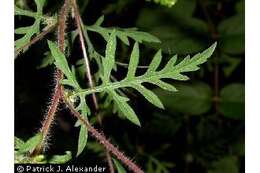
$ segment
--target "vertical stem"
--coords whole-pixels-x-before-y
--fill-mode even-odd
[[[83,35],[86,40],[86,41],[88,48],[88,52],[91,53],[89,52],[93,53],[95,51],[94,48],[93,44],[91,42],[87,32],[85,29],[84,22],[83,24],[82,20],[80,16],[81,27],[83,32]]]
[[[87,55],[86,46],[84,40],[83,32],[85,32],[81,30],[83,29],[82,26],[84,26],[81,18],[76,0],[71,0],[72,2],[72,7],[74,11],[75,15],[75,19],[78,30],[80,42],[81,48],[82,50],[85,63],[86,71],[86,75],[88,79],[90,88],[92,88],[94,87],[94,83],[92,78],[90,66],[89,60]],[[102,120],[98,113],[99,108],[97,100],[95,93],[93,93],[92,96],[93,101],[95,108],[98,122],[101,127],[102,125]],[[106,152],[106,157],[108,164],[110,172],[110,173],[114,173],[115,172],[114,169],[111,156],[109,152],[106,149],[105,154]],[[101,131],[101,134],[103,134],[103,131]],[[93,49],[91,46],[90,49]],[[86,34],[85,34],[86,36],[88,35]]]
[[[54,120],[55,115],[61,96],[61,91],[62,87],[60,83],[59,82],[63,77],[63,73],[58,69],[56,69],[56,75],[55,73],[56,82],[53,96],[52,97],[51,105],[50,106],[48,110],[47,115],[45,119],[42,124],[42,128],[40,130],[43,136],[43,140],[41,142],[35,149],[32,153],[32,155],[36,155],[42,152],[43,149],[46,142],[49,131],[50,131],[51,125]],[[65,37],[66,21],[69,3],[69,1],[67,0],[65,0],[64,4],[60,12],[58,22],[58,44],[59,48],[63,53],[65,50]]]
[[[88,79],[89,85],[92,89],[94,86],[94,81],[93,83],[91,72],[89,60],[87,55],[86,48],[83,35],[82,32],[81,25],[81,21],[79,12],[78,7],[76,1],[77,0],[71,0],[72,2],[72,7],[74,11],[75,15],[75,19],[78,30],[78,31],[80,42],[81,47],[83,55],[86,68],[86,75]],[[96,98],[95,94],[92,94],[92,97],[94,104],[96,111],[98,108],[97,98]]]

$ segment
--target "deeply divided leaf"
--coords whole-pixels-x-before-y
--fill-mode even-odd
[[[104,20],[104,16],[101,16],[96,22],[94,25],[85,27],[86,29],[87,30],[98,33],[108,42],[109,40],[109,35],[114,32],[115,36],[119,38],[124,44],[129,45],[130,45],[128,37],[129,38],[130,38],[137,42],[141,43],[146,42],[160,43],[160,40],[156,37],[150,34],[145,32],[137,31],[136,28],[120,28],[102,27],[101,24],[102,24]]]
[[[69,85],[70,85],[76,89],[78,89],[80,88],[76,80],[76,78],[73,74],[70,69],[67,61],[64,55],[59,49],[57,45],[53,42],[52,41],[48,41],[48,43],[51,53],[55,60],[55,65],[64,73],[68,80],[64,80],[63,83]]]
[[[140,122],[137,116],[131,107],[132,106],[129,106],[127,102],[130,99],[121,96],[119,95],[114,91],[109,91],[109,95],[110,93],[112,97],[113,98],[115,103],[119,109],[123,114],[126,118],[135,124],[139,126],[140,126]]]
[[[35,0],[35,1],[37,8],[37,12],[33,12],[26,10],[20,9],[22,8],[15,7],[15,15],[18,15],[30,17],[34,18],[35,21],[34,22],[31,26],[23,27],[15,29],[15,33],[18,34],[22,34],[23,36],[15,41],[15,48],[16,50],[20,50],[20,49],[24,47],[24,48],[23,52],[24,51],[27,49],[24,46],[28,44],[31,40],[34,35],[39,33],[40,32],[40,28],[41,22],[43,18],[43,9],[45,2],[45,0]]]
[[[104,70],[103,77],[103,82],[105,83],[109,82],[111,72],[114,66],[115,62],[115,58],[116,42],[115,31],[113,31],[109,39],[106,49],[106,55],[104,59],[103,60],[103,66]]]
[[[135,77],[135,73],[139,62],[139,50],[138,43],[135,43],[133,50],[131,54],[130,60],[128,68],[127,78],[130,79],[134,78]]]
[[[178,63],[177,63],[177,55],[173,56],[163,68],[159,70],[158,69],[161,63],[162,55],[160,50],[156,53],[147,70],[143,75],[136,76],[136,70],[138,66],[139,58],[139,50],[138,43],[135,43],[133,50],[130,57],[130,60],[126,77],[122,81],[110,82],[111,72],[115,63],[115,56],[116,42],[115,31],[110,35],[106,50],[106,56],[103,60],[102,64],[104,69],[103,74],[103,83],[99,86],[93,88],[80,91],[75,95],[88,95],[97,92],[107,92],[109,97],[112,97],[111,101],[113,100],[119,112],[120,112],[128,119],[135,124],[140,125],[140,122],[132,108],[127,104],[128,98],[124,97],[120,95],[120,88],[130,87],[136,90],[142,94],[149,102],[158,107],[163,109],[164,107],[162,103],[158,97],[151,91],[143,86],[144,83],[149,83],[158,86],[164,90],[173,91],[177,91],[175,87],[167,82],[163,81],[163,79],[188,80],[189,78],[184,73],[198,70],[200,65],[207,61],[207,60],[213,53],[216,47],[216,43],[201,53],[196,54],[192,58],[188,56]]]

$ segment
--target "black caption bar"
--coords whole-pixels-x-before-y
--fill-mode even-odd
[[[17,173],[104,173],[108,172],[108,170],[106,166],[102,165],[85,165],[67,164],[15,164],[15,168],[14,172]]]

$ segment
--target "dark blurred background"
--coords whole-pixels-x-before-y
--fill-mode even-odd
[[[205,173],[244,173],[244,132],[245,128],[244,119],[245,114],[244,105],[245,57],[244,46],[244,10],[245,4],[243,0],[179,0],[171,7],[164,6],[150,1],[140,0],[78,0],[84,23],[91,26],[100,16],[105,15],[103,26],[108,27],[136,27],[143,31],[148,32],[158,37],[163,42],[159,44],[145,44],[141,46],[142,57],[140,61],[141,65],[148,65],[157,49],[161,48],[164,54],[163,61],[167,62],[172,55],[178,54],[181,59],[186,55],[200,52],[207,48],[217,40],[218,46],[213,56],[206,63],[202,65],[200,70],[188,75],[192,79],[187,82],[173,82],[179,91],[171,93],[149,86],[160,98],[165,106],[165,110],[160,110],[150,104],[137,93],[130,90],[125,93],[131,98],[130,103],[141,121],[142,127],[140,128],[106,110],[102,110],[103,126],[104,132],[109,139],[144,168],[146,173]],[[44,53],[49,49],[44,38],[15,60],[15,135],[25,140],[37,132],[41,126],[41,122],[44,118],[54,88],[54,66]],[[61,104],[52,130],[47,154],[62,154],[68,150],[76,153],[79,128],[73,127],[76,120],[71,117],[65,106]],[[78,158],[74,157],[72,162],[83,163],[104,163],[103,150],[93,138],[89,138],[87,147]],[[127,46],[120,42],[120,49],[117,53],[118,61],[127,63],[132,46]],[[94,33],[90,33],[90,38],[102,55],[105,50],[105,43],[100,36]],[[62,2],[57,0],[49,1],[44,9],[47,14],[52,14],[61,7]],[[35,9],[35,3],[31,0],[15,0],[16,5],[22,8]],[[15,27],[32,24],[32,19],[24,17],[15,17]],[[82,58],[78,43],[75,43],[72,51],[76,58]],[[118,71],[114,75],[120,79],[126,72],[127,68],[118,66]],[[72,23],[68,26],[68,31],[74,30],[76,26]],[[55,40],[55,33],[47,35],[48,39]],[[95,122],[94,116],[91,121]],[[72,60],[73,64],[77,60]],[[140,73],[144,72],[140,69]]]

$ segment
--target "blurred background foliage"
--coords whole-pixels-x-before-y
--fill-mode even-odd
[[[146,173],[172,173],[176,172],[193,173],[240,173],[244,172],[244,132],[245,128],[244,119],[245,115],[244,100],[245,93],[244,88],[245,77],[244,72],[245,55],[244,36],[245,27],[244,14],[245,4],[243,0],[111,0],[78,0],[84,23],[91,26],[100,16],[105,15],[103,26],[110,27],[114,26],[131,28],[136,26],[139,30],[151,33],[160,39],[162,43],[144,43],[141,62],[144,66],[150,62],[152,56],[156,50],[163,49],[165,63],[174,53],[182,57],[188,54],[194,54],[205,49],[215,41],[219,42],[218,46],[212,58],[197,72],[190,75],[192,80],[187,83],[174,83],[179,92],[171,93],[154,87],[154,92],[159,96],[165,106],[165,110],[160,110],[148,103],[139,95],[129,90],[125,93],[131,98],[131,104],[141,120],[142,128],[137,127],[113,115],[110,110],[102,110],[103,128],[107,137],[127,154],[131,156],[144,168]],[[23,139],[33,135],[39,128],[49,102],[53,86],[53,80],[54,66],[52,65],[53,59],[47,51],[46,41],[43,40],[33,46],[15,61],[15,135]],[[76,152],[77,146],[77,137],[79,129],[74,128],[75,119],[71,118],[65,108],[61,105],[51,136],[48,154],[56,153],[63,153],[68,150]],[[103,149],[95,140],[90,138],[83,154],[76,158],[75,153],[71,162],[84,163],[104,163],[103,157],[104,153]],[[118,62],[128,62],[130,47],[120,42],[120,51],[117,52]],[[104,53],[104,39],[90,32],[90,37],[99,52]],[[43,11],[52,15],[61,5],[60,1],[49,0]],[[34,3],[30,0],[15,0],[17,6],[26,9],[35,9]],[[15,17],[16,27],[26,24],[30,25],[33,21],[26,17]],[[123,65],[118,65],[115,75],[119,79],[127,70]],[[72,51],[74,55],[80,55],[79,45],[75,44]],[[77,72],[82,75],[85,69],[79,66]],[[68,31],[75,30],[75,25],[70,24]],[[55,39],[55,34],[48,35],[48,39]],[[75,64],[78,57],[70,61]],[[93,115],[92,122],[96,121]],[[142,68],[138,71],[142,74]]]

